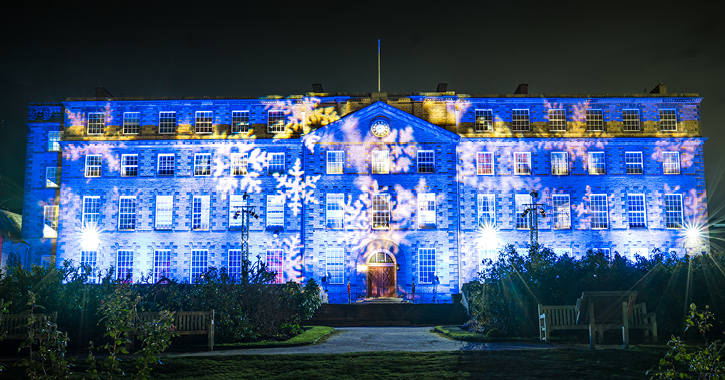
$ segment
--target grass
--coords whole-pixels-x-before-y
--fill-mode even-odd
[[[471,342],[538,342],[539,340],[534,338],[506,337],[491,337],[478,333],[468,331],[460,328],[460,326],[454,325],[449,325],[445,326],[435,326],[434,329],[435,332],[456,340]]]
[[[268,348],[289,347],[310,345],[316,343],[334,332],[334,328],[323,326],[312,326],[310,327],[305,327],[306,330],[302,333],[286,341],[266,341],[238,343],[228,343],[218,344],[214,346],[215,350],[253,348]]]

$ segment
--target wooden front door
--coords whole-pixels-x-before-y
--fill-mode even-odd
[[[378,266],[369,265],[368,269],[367,284],[368,282],[367,291],[367,297],[396,297],[396,271],[395,266],[390,265]]]

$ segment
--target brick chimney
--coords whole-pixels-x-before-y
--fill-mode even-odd
[[[650,94],[667,94],[667,85],[663,84],[664,83],[659,83],[658,85],[653,88],[650,92]]]
[[[436,92],[441,93],[443,93],[447,92],[447,83],[441,82],[440,82],[437,86]]]
[[[319,83],[314,83],[312,84],[313,92],[316,93],[324,93],[322,85]]]
[[[514,93],[515,94],[528,94],[528,84],[524,83],[520,83]]]

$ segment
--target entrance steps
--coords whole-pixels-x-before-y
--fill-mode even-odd
[[[465,309],[460,303],[450,304],[416,304],[396,302],[392,300],[378,300],[348,304],[322,304],[310,320],[303,322],[303,325],[310,325],[340,327],[387,326],[424,326],[447,325],[459,325],[465,323],[468,319]]]

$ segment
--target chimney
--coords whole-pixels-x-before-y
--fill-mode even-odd
[[[655,88],[650,91],[650,94],[667,94],[667,85],[663,84],[664,83],[659,83],[658,85],[654,87]]]
[[[441,93],[443,93],[447,92],[447,83],[441,82],[440,82],[437,86],[436,92]]]
[[[519,84],[514,94],[528,94],[528,84],[524,83],[520,83],[522,84]]]
[[[322,85],[319,83],[314,83],[312,84],[313,92],[316,93],[324,93]]]
[[[95,87],[95,97],[98,98],[113,98],[113,95],[103,87],[101,86],[97,87]]]

